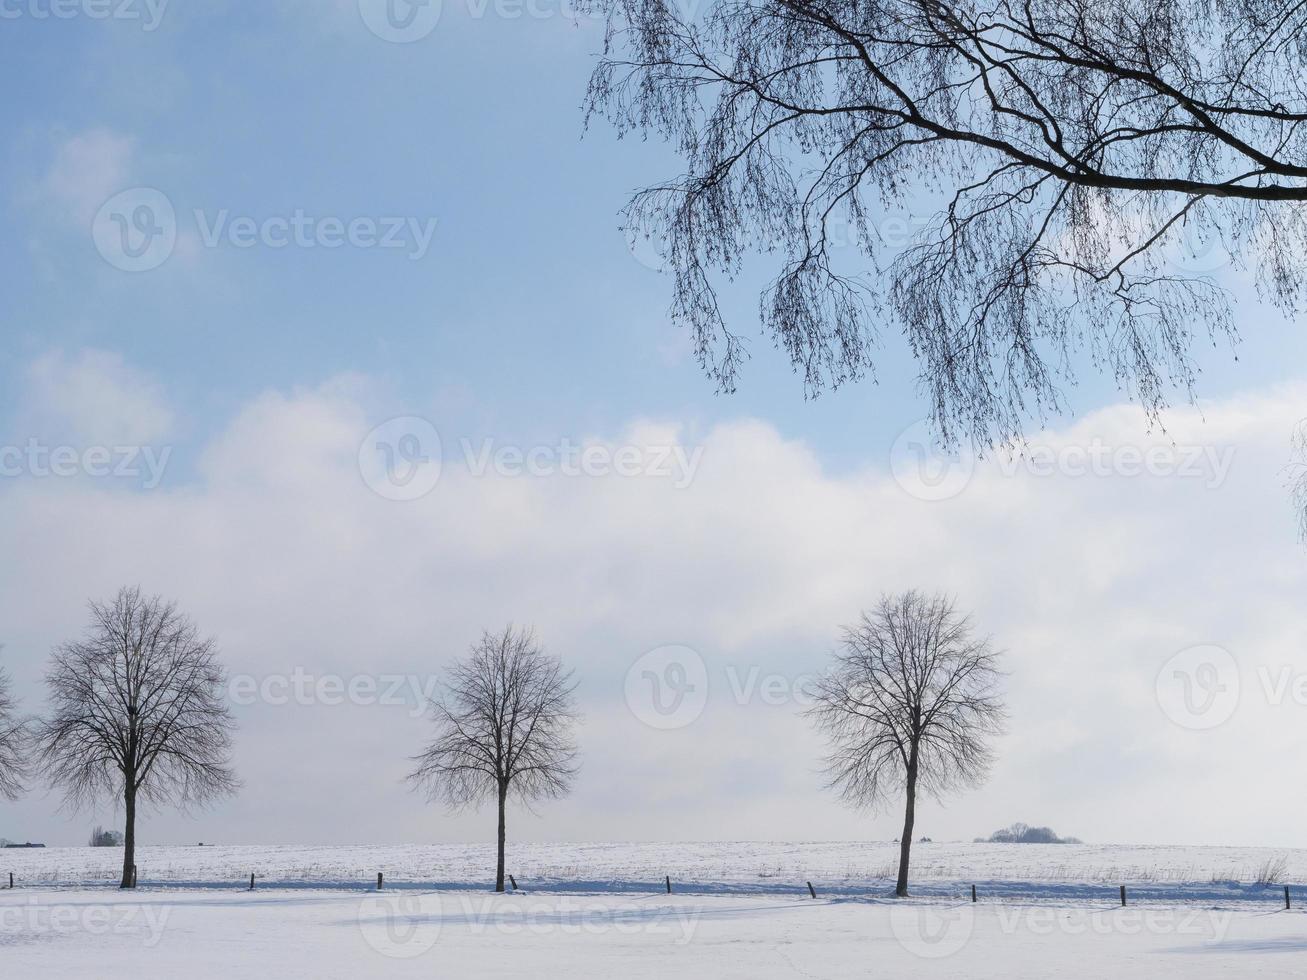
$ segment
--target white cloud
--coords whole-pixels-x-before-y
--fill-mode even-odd
[[[99,208],[113,195],[130,186],[135,141],[101,127],[63,138],[56,147],[53,161],[40,186],[40,195],[61,219],[81,227],[88,227]]]
[[[807,446],[751,419],[702,432],[703,462],[686,490],[663,478],[472,476],[456,453],[460,433],[444,432],[445,466],[436,490],[417,502],[392,502],[370,491],[358,471],[357,447],[374,424],[366,379],[343,378],[313,390],[267,393],[248,404],[206,449],[197,481],[132,495],[32,479],[0,484],[0,549],[12,559],[0,574],[0,613],[9,664],[31,694],[49,645],[81,629],[84,600],[131,582],[175,597],[218,640],[234,673],[433,674],[465,650],[482,626],[533,622],[549,647],[575,666],[583,686],[585,767],[574,798],[513,819],[517,835],[550,838],[800,838],[893,836],[901,815],[849,814],[820,786],[819,744],[790,702],[736,704],[731,682],[752,668],[790,684],[825,663],[841,625],[881,591],[915,586],[951,590],[1009,653],[1011,729],[989,787],[919,813],[919,830],[938,839],[975,836],[1021,819],[1093,840],[1284,843],[1295,837],[1296,787],[1283,765],[1307,749],[1307,706],[1266,704],[1254,674],[1263,662],[1307,671],[1300,621],[1305,572],[1280,474],[1305,390],[1287,389],[1171,414],[1168,435],[1145,436],[1141,415],[1130,407],[1100,411],[1045,439],[1054,454],[1073,446],[1148,447],[1233,448],[1233,464],[1221,485],[1182,476],[1079,475],[983,462],[958,496],[935,504],[911,498],[890,475],[888,459],[851,476],[831,476]],[[397,782],[427,729],[408,707],[242,707],[237,761],[247,781],[243,795],[184,831],[171,814],[153,819],[152,839],[299,840],[469,839],[487,836],[487,818],[432,811]],[[1246,674],[1244,704],[1229,723],[1211,732],[1186,732],[1167,720],[1154,699],[1157,671],[1174,652],[1198,643],[1219,643],[1237,656]],[[704,656],[712,693],[702,718],[670,734],[645,728],[623,703],[625,671],[647,649],[686,643]],[[637,422],[608,441],[642,446],[695,439],[683,425]],[[35,796],[8,813],[18,837],[48,829],[55,800]],[[85,819],[47,835],[81,839]]]
[[[86,348],[72,355],[56,350],[37,359],[27,368],[22,413],[14,430],[16,434],[48,441],[64,441],[79,445],[142,445],[160,440],[171,431],[174,419],[165,394],[159,383],[125,363],[119,354]]]

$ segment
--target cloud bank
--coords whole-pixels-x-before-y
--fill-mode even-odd
[[[691,419],[633,420],[620,432],[562,435],[546,449],[553,467],[468,465],[463,440],[516,461],[543,447],[502,445],[492,434],[438,431],[440,449],[393,440],[389,465],[439,466],[434,486],[414,500],[378,494],[367,460],[369,434],[385,421],[374,380],[350,375],[304,389],[267,391],[245,405],[155,488],[80,472],[59,476],[21,472],[0,478],[0,644],[28,707],[40,707],[40,675],[50,646],[82,630],[86,603],[130,582],[175,598],[219,643],[231,672],[243,680],[235,762],[246,783],[239,797],[193,818],[157,812],[144,827],[145,841],[310,842],[488,839],[491,815],[447,814],[408,792],[400,781],[427,730],[419,696],[485,627],[530,622],[581,681],[583,770],[571,799],[511,816],[510,832],[529,839],[804,839],[893,837],[901,815],[850,813],[822,788],[820,745],[801,716],[804,681],[824,665],[844,624],[883,591],[914,587],[950,591],[1008,654],[1010,729],[986,788],[919,809],[918,826],[934,839],[970,838],[1016,820],[1051,825],[1089,841],[1280,844],[1296,841],[1297,782],[1287,768],[1307,747],[1307,709],[1292,683],[1307,672],[1301,602],[1307,580],[1282,473],[1307,389],[1289,387],[1170,413],[1167,432],[1149,434],[1138,409],[1116,405],[1041,436],[1022,458],[940,459],[914,428],[857,472],[832,472],[803,441],[747,417],[700,431]],[[31,364],[29,410],[8,424],[4,444],[133,440],[162,450],[179,427],[164,386],[106,352],[53,353]],[[110,813],[60,815],[57,797],[40,791],[0,811],[0,835],[77,844]],[[644,460],[674,450],[698,461],[688,481],[644,469],[573,472],[556,464],[565,441],[578,458]],[[1234,708],[1214,727],[1191,726],[1168,699],[1184,682]],[[1175,655],[1205,644],[1230,653],[1236,674],[1172,676]],[[669,674],[667,656],[644,657],[667,646],[686,650]],[[679,691],[681,715],[660,715]]]

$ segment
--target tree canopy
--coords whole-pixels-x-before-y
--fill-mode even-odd
[[[1229,298],[1217,282],[1191,268],[1184,255],[1210,247],[1253,272],[1262,298],[1285,312],[1299,309],[1307,248],[1307,5],[1293,0],[853,0],[716,0],[697,17],[665,0],[607,0],[609,44],[591,82],[588,105],[626,131],[661,134],[674,142],[688,165],[685,174],[639,192],[628,209],[632,235],[651,234],[662,242],[673,279],[673,316],[691,331],[699,358],[723,390],[735,388],[748,345],[719,302],[718,287],[756,249],[772,254],[778,267],[759,304],[763,333],[787,354],[810,394],[874,373],[884,325],[900,327],[919,365],[919,380],[941,432],[989,443],[1017,438],[1031,417],[1063,411],[1076,357],[1088,356],[1155,417],[1177,392],[1193,394],[1196,342],[1235,337]],[[934,218],[906,249],[894,248],[879,224],[886,214],[924,211]],[[844,220],[857,229],[853,254],[838,248],[832,226]]]

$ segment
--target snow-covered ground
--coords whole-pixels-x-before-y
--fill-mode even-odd
[[[916,892],[942,900],[968,893],[973,882],[985,898],[1060,899],[1110,897],[1122,883],[1141,899],[1273,903],[1275,894],[1253,884],[1265,862],[1285,859],[1284,882],[1307,886],[1307,850],[1227,847],[925,843],[913,846],[912,876]],[[808,880],[824,895],[834,897],[881,896],[891,887],[899,846],[891,842],[847,843],[735,843],[681,843],[509,844],[508,867],[522,889],[533,892],[644,894],[661,887],[665,876],[670,876],[678,894],[806,894]],[[491,845],[444,845],[140,847],[137,852],[140,884],[147,887],[224,888],[242,885],[254,872],[260,887],[363,888],[383,872],[389,888],[484,889],[495,864]],[[0,851],[0,884],[11,870],[23,887],[72,888],[117,882],[122,851],[79,847]]]
[[[0,893],[0,960],[6,977],[217,980],[235,976],[292,978],[433,977],[567,977],[573,980],[617,977],[741,978],[792,977],[811,978],[957,976],[971,980],[1061,977],[1219,978],[1303,976],[1307,968],[1307,913],[1165,908],[1138,909],[1096,905],[943,905],[751,896],[511,895],[417,892],[351,894],[339,891],[296,890],[261,893],[170,890],[128,895],[102,890]]]
[[[515,844],[508,860],[521,892],[497,897],[486,890],[494,852],[482,845],[318,847],[147,847],[139,849],[140,889],[134,895],[114,889],[121,851],[78,848],[0,851],[0,886],[13,870],[17,888],[0,891],[0,976],[64,978],[280,976],[284,977],[445,976],[629,976],[734,977],[959,976],[982,978],[1307,976],[1307,896],[1296,885],[1307,880],[1307,851],[1234,848],[925,844],[915,846],[914,898],[901,902],[888,897],[896,846],[891,843]],[[1282,857],[1296,907],[1283,910],[1283,885],[1261,886],[1254,881],[1261,866]],[[1129,906],[1119,906],[1119,884],[1129,887]],[[374,889],[378,870],[385,873],[385,890]],[[973,882],[981,901],[969,901]]]

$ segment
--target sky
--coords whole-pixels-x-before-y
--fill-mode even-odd
[[[398,37],[373,0],[218,2],[0,0],[0,216],[0,554],[0,657],[28,711],[40,712],[49,650],[84,630],[87,604],[129,583],[174,599],[218,645],[231,676],[240,794],[201,813],[148,813],[142,842],[383,842],[491,840],[492,812],[449,813],[408,790],[402,778],[430,730],[423,699],[482,629],[525,623],[577,673],[583,767],[570,798],[510,813],[510,835],[525,840],[891,839],[902,813],[848,810],[822,784],[822,744],[802,715],[807,684],[834,654],[841,628],[888,590],[948,591],[1005,653],[1009,722],[986,786],[918,807],[917,830],[938,840],[974,838],[1018,820],[1099,842],[1301,845],[1300,787],[1285,774],[1307,749],[1306,558],[1286,489],[1292,432],[1307,412],[1303,332],[1258,302],[1247,271],[1212,253],[1182,257],[1230,289],[1242,342],[1203,350],[1198,403],[1179,397],[1159,428],[1082,358],[1068,416],[1033,421],[1025,459],[945,457],[931,446],[913,364],[899,336],[885,331],[877,379],[805,400],[801,382],[754,327],[765,263],[754,263],[723,294],[731,321],[755,340],[737,393],[717,394],[667,313],[671,291],[654,246],[626,241],[619,212],[635,188],[680,171],[672,149],[585,123],[582,101],[603,28],[558,0],[455,0],[420,8]],[[39,781],[18,804],[0,803],[0,837],[70,845],[118,819],[110,802],[73,814]]]

